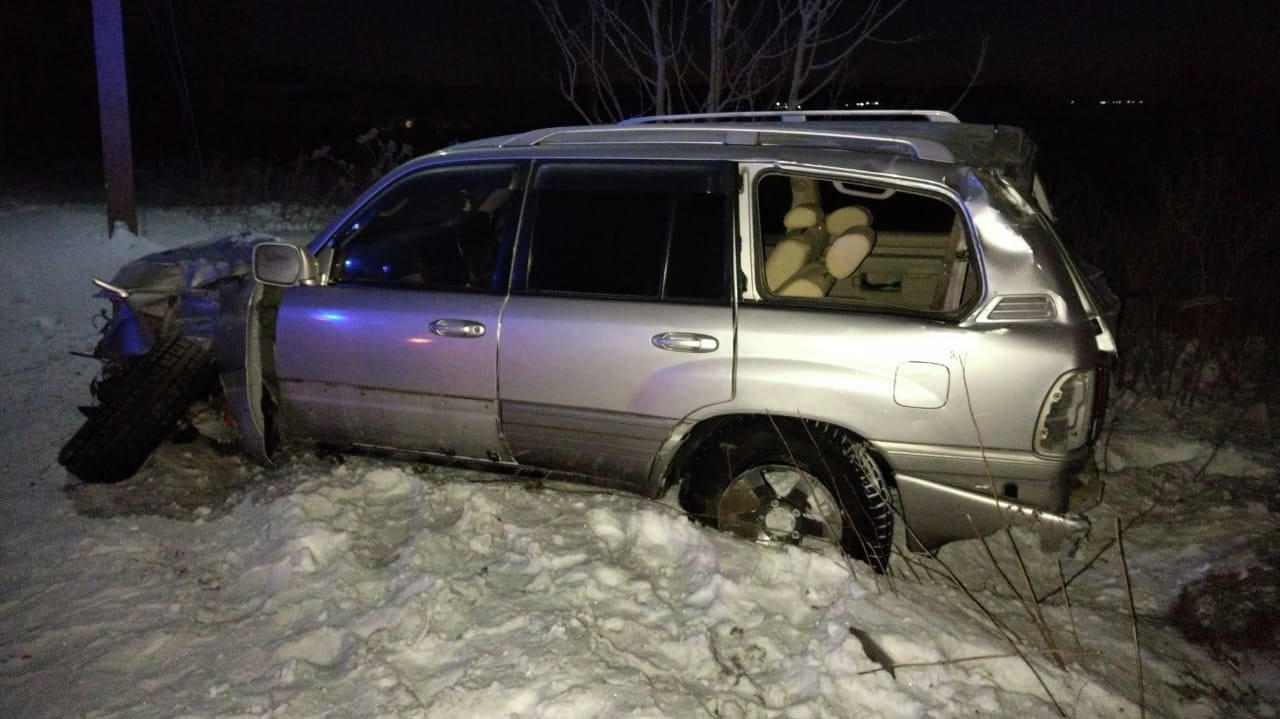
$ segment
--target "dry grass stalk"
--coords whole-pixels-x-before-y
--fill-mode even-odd
[[[1069,595],[1066,589],[1065,575],[1061,560],[1056,561],[1060,582],[1060,587],[1067,609],[1073,637],[1077,650],[1082,652],[1083,650],[1078,631],[1077,624],[1074,618],[1073,606]]]
[[[939,565],[943,568],[949,578],[982,613],[1014,651],[1014,655],[1019,657],[1035,677],[1049,699],[1061,716],[1066,717],[1066,713],[1058,702],[1039,671],[1031,661],[1029,653],[1018,645],[1018,635],[1012,630],[991,611],[945,562],[938,560]]]
[[[1039,602],[1031,601],[1030,606],[1034,611],[1036,624],[1041,633],[1042,637],[1049,648],[1054,650],[1058,648],[1056,639],[1051,628],[1045,619]],[[1037,594],[1023,556],[1006,523],[1005,532],[1012,547],[1024,580],[1028,594],[1033,600]],[[1066,665],[1061,655],[1056,653],[1052,655],[1057,662],[1060,669],[1066,670]]]
[[[1142,719],[1146,718],[1145,703],[1145,685],[1143,673],[1143,667],[1138,629],[1138,621],[1133,597],[1132,586],[1123,543],[1123,532],[1119,518],[1115,520],[1116,541],[1119,552],[1127,596],[1132,626],[1132,634],[1135,651],[1135,659],[1138,683],[1140,715]]]
[[[1043,615],[1039,603],[1030,601],[1017,587],[996,558],[986,538],[981,536],[979,538],[990,561],[1007,586],[1017,598],[1028,617],[1036,627],[1060,669],[1066,670],[1065,663],[1060,655],[1054,635]],[[1035,592],[1021,555],[1017,550],[1016,543],[1011,533],[1006,528],[1006,533],[1010,542],[1013,546],[1031,597],[1035,598]],[[970,518],[970,524],[977,535],[977,530]]]
[[[1170,500],[1161,491],[1146,506],[1124,522],[1123,530],[1127,530],[1144,519],[1158,507],[1169,506],[1201,496],[1217,489],[1213,484],[1203,483],[1200,491]],[[1194,484],[1206,474],[1207,469],[1218,456],[1224,446],[1249,409],[1247,403],[1237,415],[1225,425],[1210,452],[1193,475],[1188,479]],[[1060,591],[1065,592],[1067,586],[1089,569],[1117,541],[1117,537],[1110,538],[1099,548],[1097,552],[1070,576],[1060,586],[1037,598],[1038,603],[1049,599]]]

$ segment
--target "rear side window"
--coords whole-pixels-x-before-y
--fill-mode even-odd
[[[761,295],[780,302],[819,300],[887,309],[952,314],[971,304],[979,292],[978,275],[971,260],[970,244],[963,216],[949,203],[935,196],[893,188],[791,174],[765,173],[755,182],[757,257],[762,258],[758,273]]]
[[[525,287],[529,292],[623,297],[694,302],[727,300],[731,208],[726,187],[733,183],[729,166],[601,163],[544,164],[535,175],[532,217]]]

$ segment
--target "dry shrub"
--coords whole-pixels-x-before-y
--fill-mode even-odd
[[[1280,281],[1280,198],[1235,173],[1222,157],[1187,157],[1178,165],[1162,171],[1127,192],[1104,191],[1083,182],[1066,193],[1062,217],[1067,237],[1082,253],[1107,269],[1111,281],[1124,299],[1120,330],[1121,358],[1118,379],[1122,386],[1141,386],[1189,406],[1205,393],[1234,393],[1276,379],[1277,364],[1267,361],[1277,351],[1276,339],[1280,334]]]
[[[1182,588],[1177,601],[1168,614],[1171,620],[1189,640],[1208,646],[1219,656],[1246,649],[1273,651],[1280,649],[1280,633],[1275,620],[1280,603],[1280,558],[1273,549],[1242,569],[1214,571],[1193,581]]]
[[[413,148],[390,137],[385,130],[374,128],[354,139],[355,146],[335,151],[333,147],[326,145],[309,152],[300,152],[291,163],[256,158],[237,161],[216,158],[205,172],[201,201],[206,207],[235,210],[266,204],[278,205],[281,220],[291,220],[316,214],[328,216],[347,204],[363,189],[401,163],[413,157]]]

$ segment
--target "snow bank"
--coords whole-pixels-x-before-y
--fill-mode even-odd
[[[60,715],[89,708],[125,716],[318,716],[585,717],[614,716],[943,716],[966,708],[1003,715],[1050,716],[1052,709],[1032,674],[1015,658],[945,664],[939,662],[1009,652],[990,625],[954,603],[957,597],[929,599],[942,587],[899,580],[896,587],[831,553],[764,549],[698,527],[669,506],[608,494],[539,490],[477,473],[435,468],[419,472],[354,458],[337,468],[301,459],[285,471],[294,489],[273,501],[249,502],[218,522],[186,524],[152,518],[72,523],[81,535],[55,569],[35,569],[39,581],[10,593],[7,606],[24,605],[18,649],[27,658],[4,666],[10,699],[21,715]],[[1137,709],[1116,694],[1081,694],[1082,682],[1068,674],[1042,666],[1057,694],[1090,715],[1117,716]],[[922,662],[930,666],[896,668],[896,678],[870,657],[855,628],[898,664]],[[38,610],[34,599],[53,593],[64,601]],[[92,564],[96,581],[66,572]]]

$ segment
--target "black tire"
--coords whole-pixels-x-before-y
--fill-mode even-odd
[[[813,422],[741,420],[720,429],[695,450],[684,467],[681,503],[688,513],[709,525],[760,540],[799,541],[808,535],[836,541],[849,556],[863,560],[878,572],[887,571],[892,543],[893,516],[884,475],[866,443],[829,424]],[[840,528],[830,526],[834,522],[824,522],[810,479],[816,480],[838,507]],[[767,478],[770,471],[786,473],[794,468],[802,472],[792,473],[793,486],[782,496]],[[766,527],[766,514],[779,508],[795,517],[792,528]],[[744,512],[743,497],[751,504]],[[725,498],[732,484],[734,493]]]
[[[133,475],[176,424],[190,404],[208,390],[216,375],[212,354],[193,341],[178,337],[157,346],[136,361],[122,374],[111,380],[111,391],[101,397],[102,401],[84,424],[61,449],[58,460],[69,472],[85,482],[108,483],[121,481]]]

